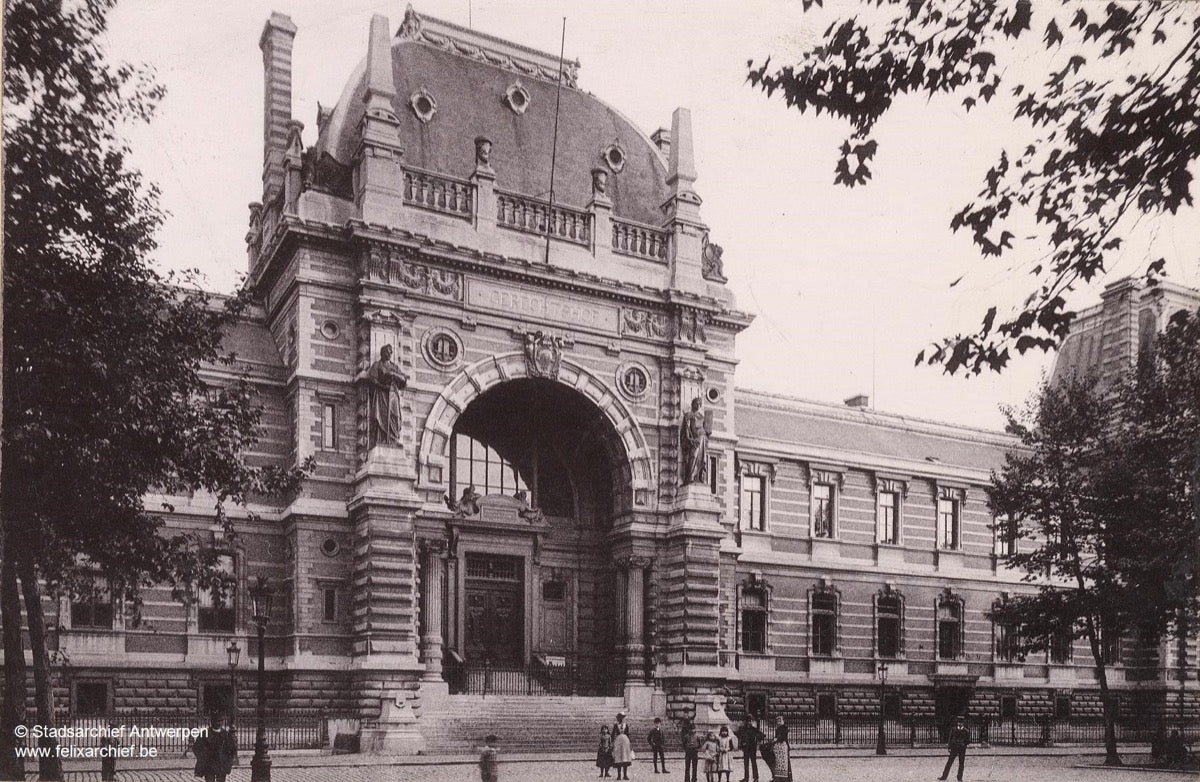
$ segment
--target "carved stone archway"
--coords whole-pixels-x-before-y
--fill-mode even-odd
[[[531,377],[525,353],[516,351],[480,360],[464,368],[443,388],[434,402],[425,421],[418,453],[419,484],[425,487],[443,489],[448,479],[450,462],[449,447],[455,423],[471,402],[488,390],[507,381]],[[630,472],[630,501],[634,507],[625,509],[652,510],[655,484],[650,451],[645,436],[629,408],[607,384],[587,369],[563,357],[557,368],[555,381],[581,393],[595,405],[609,422],[623,449]]]

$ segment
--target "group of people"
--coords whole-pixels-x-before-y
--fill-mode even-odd
[[[681,732],[681,743],[684,754],[684,782],[697,782],[702,760],[706,782],[731,782],[735,750],[742,749],[744,772],[742,779],[759,782],[758,756],[760,752],[767,766],[772,782],[791,780],[790,751],[787,740],[787,727],[781,724],[776,727],[774,740],[769,742],[748,716],[736,733],[731,733],[728,725],[706,732],[698,731],[690,721],[684,721]],[[619,713],[613,726],[601,726],[596,762],[600,777],[611,777],[610,770],[617,769],[616,779],[628,780],[629,768],[634,759],[629,726],[624,713]],[[647,743],[651,749],[654,773],[668,773],[665,758],[665,740],[661,719],[655,718],[653,727],[647,735]]]

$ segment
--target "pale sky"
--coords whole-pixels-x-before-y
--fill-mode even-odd
[[[912,365],[916,352],[943,335],[973,329],[990,304],[1008,305],[1032,289],[1032,279],[1007,271],[1018,259],[982,259],[966,235],[951,235],[948,221],[980,188],[983,174],[1006,145],[1017,148],[1025,137],[1001,105],[966,113],[957,102],[904,99],[878,127],[874,181],[853,191],[832,183],[837,148],[850,131],[839,121],[802,114],[746,84],[746,60],[784,62],[827,25],[830,13],[802,14],[799,0],[722,2],[705,0],[423,0],[415,10],[555,54],[566,16],[566,57],[581,62],[579,85],[625,114],[648,134],[669,124],[675,106],[691,108],[703,217],[724,253],[724,267],[740,308],[758,317],[738,339],[738,386],[835,403],[864,391],[878,410],[990,428],[1003,426],[1000,404],[1021,404],[1051,360],[1040,354],[1015,359],[1003,374],[967,379]],[[231,291],[246,267],[247,204],[261,198],[263,62],[257,40],[271,10],[288,13],[299,28],[294,47],[293,112],[305,125],[305,145],[315,142],[317,102],[332,107],[366,49],[369,21],[374,12],[388,15],[393,32],[402,20],[405,3],[362,0],[122,0],[112,17],[109,39],[112,57],[152,65],[168,93],[153,124],[132,132],[136,165],[163,190],[162,204],[171,214],[160,236],[159,263],[166,268],[199,268],[213,290]],[[1166,256],[1173,280],[1199,285],[1200,216],[1192,208],[1173,218],[1139,223],[1108,281],[1136,270],[1151,258]],[[1076,299],[1084,306],[1098,301],[1100,286],[1093,286]]]

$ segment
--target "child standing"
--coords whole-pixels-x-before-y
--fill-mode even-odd
[[[704,763],[706,778],[706,782],[714,782],[714,776],[717,769],[717,763],[719,747],[715,732],[709,731],[701,748],[700,757]]]
[[[596,766],[600,769],[599,777],[608,777],[611,768],[613,764],[613,745],[610,733],[609,727],[605,725],[601,727],[599,746],[597,750]]]
[[[668,773],[665,766],[664,739],[661,727],[661,718],[654,718],[654,726],[648,735],[648,742],[651,748],[654,767],[654,773],[660,773],[660,763],[661,765],[661,773]]]
[[[479,763],[481,782],[498,782],[497,736],[493,734],[489,734],[485,739],[485,745],[481,751]]]
[[[732,766],[733,752],[737,747],[737,741],[730,733],[727,725],[723,725],[717,738],[718,749],[717,766],[717,772],[718,782],[723,773],[725,782],[730,782]]]

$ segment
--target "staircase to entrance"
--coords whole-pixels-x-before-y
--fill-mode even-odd
[[[498,736],[502,752],[522,753],[580,751],[594,751],[598,742],[600,726],[612,724],[618,711],[625,710],[623,697],[452,695],[439,700],[434,708],[422,714],[418,726],[426,741],[426,754],[471,754],[477,752],[490,732]],[[634,731],[632,736],[635,748],[644,744],[646,735],[652,726],[652,717],[644,715],[628,715]]]

